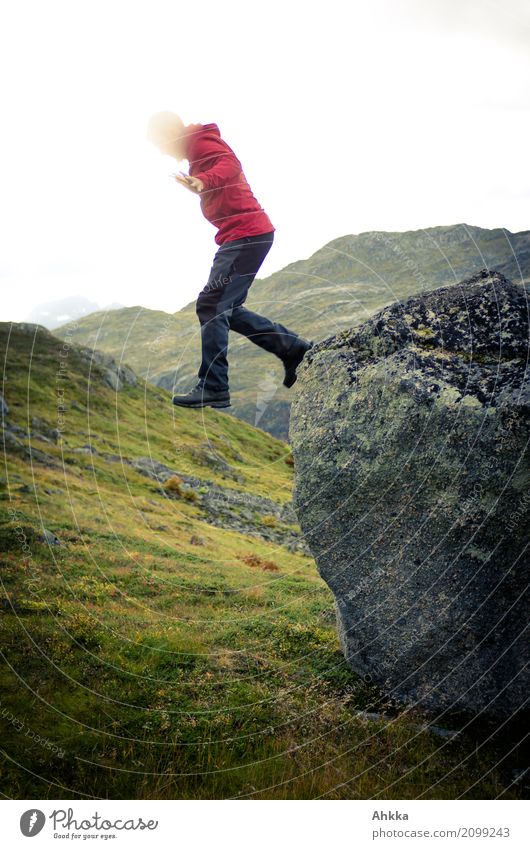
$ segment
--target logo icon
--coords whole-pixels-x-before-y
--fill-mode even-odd
[[[46,820],[45,814],[40,809],[29,809],[23,813],[20,819],[20,828],[23,835],[30,837],[34,836],[42,830]]]

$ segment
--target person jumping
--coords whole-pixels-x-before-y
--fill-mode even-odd
[[[243,307],[250,287],[273,243],[275,228],[253,194],[243,172],[241,163],[223,138],[216,123],[184,125],[179,116],[171,112],[158,112],[148,122],[147,138],[163,153],[171,155],[179,162],[185,158],[189,164],[189,174],[173,175],[175,180],[200,197],[201,212],[216,228],[215,241],[219,248],[215,254],[208,280],[197,299],[196,311],[201,327],[202,358],[196,386],[186,394],[172,397],[175,405],[194,408],[207,406],[222,408],[230,406],[227,352],[229,329],[243,334],[255,344],[280,358],[285,368],[284,386],[291,387],[296,380],[296,370],[312,343],[285,327]]]

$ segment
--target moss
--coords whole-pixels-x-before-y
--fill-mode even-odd
[[[415,326],[414,329],[414,335],[419,337],[423,340],[435,338],[436,334],[432,328],[423,326]]]

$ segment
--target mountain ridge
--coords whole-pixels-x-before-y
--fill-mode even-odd
[[[354,235],[343,235],[321,247],[307,258],[298,260],[264,278],[257,278],[251,287],[247,303],[250,308],[284,324],[308,338],[320,340],[345,327],[354,326],[385,306],[414,294],[457,282],[485,267],[499,271],[516,282],[530,279],[530,230],[512,233],[504,228],[487,229],[465,224],[456,224],[402,232],[370,231]],[[94,314],[71,325],[64,325],[56,330],[58,336],[98,347],[127,362],[143,377],[169,390],[186,390],[195,381],[200,357],[200,332],[193,301],[174,313],[130,307],[107,314]],[[236,334],[231,334],[229,359],[232,402],[235,415],[283,439],[287,438],[289,410],[293,392],[282,388],[283,370],[281,364]]]

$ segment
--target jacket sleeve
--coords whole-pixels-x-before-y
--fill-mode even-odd
[[[215,153],[204,161],[204,169],[193,175],[203,182],[205,191],[219,188],[234,178],[243,170],[240,162],[232,152],[221,149],[219,153]]]

